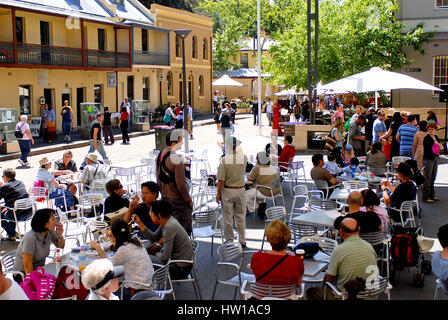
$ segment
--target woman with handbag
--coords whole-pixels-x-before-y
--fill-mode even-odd
[[[278,220],[270,222],[266,229],[266,236],[273,249],[269,252],[265,252],[259,251],[253,255],[250,265],[257,282],[272,285],[286,285],[290,284],[300,286],[301,284],[304,271],[303,257],[299,256],[287,251],[286,249],[291,239],[291,235],[290,230],[286,224]]]
[[[27,122],[27,115],[21,115],[20,120],[16,125],[14,134],[18,141],[20,149],[21,156],[18,160],[22,166],[28,166],[27,157],[31,150],[31,145],[34,144],[34,140],[31,134],[29,125]]]
[[[31,222],[31,231],[27,232],[22,238],[17,248],[13,270],[20,271],[28,274],[38,267],[42,267],[45,265],[45,261],[50,252],[50,247],[52,243],[58,248],[65,248],[65,240],[63,236],[63,225],[59,222],[57,222],[55,215],[55,210],[47,208],[36,210]],[[23,280],[20,275],[15,275],[14,280],[20,284]]]
[[[437,124],[433,122],[429,122],[427,125],[427,129],[428,133],[423,140],[423,144],[424,152],[423,156],[424,168],[424,176],[426,180],[423,186],[423,201],[425,202],[432,203],[439,200],[439,198],[435,197],[434,184],[437,174],[438,164],[438,160],[440,153],[444,148],[439,138],[435,133],[437,129]]]

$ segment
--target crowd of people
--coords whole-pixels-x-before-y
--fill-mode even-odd
[[[38,162],[40,166],[33,187],[46,187],[49,199],[55,199],[55,206],[65,210],[76,208],[78,190],[76,185],[67,181],[78,178],[86,193],[92,188],[94,180],[108,180],[104,187],[108,195],[104,202],[104,214],[113,213],[125,208],[124,215],[110,223],[107,233],[110,245],[104,246],[98,241],[90,241],[89,246],[98,252],[99,258],[87,266],[82,273],[82,284],[89,292],[87,300],[106,300],[129,299],[150,287],[157,265],[165,265],[171,260],[192,260],[194,249],[190,238],[193,230],[191,184],[183,160],[176,152],[182,148],[183,135],[171,130],[166,136],[166,146],[158,155],[156,161],[156,180],[141,183],[141,194],[129,199],[120,180],[111,178],[105,165],[109,162],[102,141],[102,131],[109,125],[107,111],[98,114],[91,127],[89,150],[79,169],[70,151],[66,151],[52,171],[52,163],[45,157]],[[399,209],[404,201],[415,200],[418,188],[422,186],[424,202],[431,203],[440,200],[435,196],[434,183],[437,174],[438,156],[444,147],[436,134],[437,124],[433,114],[428,114],[428,120],[417,122],[415,115],[396,112],[387,124],[384,110],[369,109],[366,115],[362,106],[357,106],[354,114],[346,121],[344,113],[335,102],[330,136],[334,141],[325,161],[322,153],[312,155],[313,167],[310,172],[311,180],[326,180],[329,186],[340,184],[340,174],[353,175],[360,172],[359,157],[366,156],[366,165],[378,175],[385,175],[385,164],[395,156],[405,156],[412,159],[399,163],[395,169],[398,179],[396,184],[384,178],[380,192],[370,189],[350,192],[342,216],[334,221],[334,228],[342,241],[332,252],[323,281],[334,282],[339,290],[345,290],[349,282],[368,277],[368,267],[377,265],[377,249],[360,238],[360,234],[387,230],[389,221],[399,222],[400,218],[393,209]],[[222,136],[222,152],[216,176],[216,202],[221,205],[223,242],[235,242],[234,224],[237,232],[237,243],[246,250],[246,212],[257,212],[262,219],[266,208],[265,198],[281,193],[281,187],[266,188],[281,180],[296,152],[292,136],[285,136],[283,146],[277,141],[281,106],[267,99],[266,112],[272,127],[271,142],[258,152],[255,160],[248,159],[240,147],[241,142],[232,134],[237,105],[234,100],[215,105],[215,119],[218,131]],[[27,275],[44,265],[52,244],[58,248],[65,248],[64,228],[55,209],[46,208],[35,211],[31,221],[31,230],[24,235],[17,234],[14,216],[11,210],[16,200],[28,198],[29,194],[22,182],[15,180],[15,170],[8,168],[3,171],[3,183],[0,187],[0,197],[6,202],[2,214],[2,227],[8,234],[7,241],[21,240],[16,251],[14,269]],[[273,221],[266,226],[266,237],[272,250],[256,252],[251,259],[251,268],[258,282],[268,284],[292,284],[300,287],[304,274],[303,256],[288,249],[291,239],[291,231],[286,222]],[[443,225],[438,235],[443,251],[433,257],[433,264],[436,275],[445,279],[447,274],[448,245],[447,230]],[[0,269],[1,299],[26,299],[18,285],[25,279],[15,274],[13,283],[5,277]],[[176,128],[183,128],[184,113],[192,128],[192,108],[188,103],[183,109],[179,103],[168,108],[163,121],[168,125],[176,120]],[[185,279],[192,271],[193,265],[185,262],[169,263],[170,279]],[[314,287],[307,290],[306,299],[338,299],[330,290]],[[120,125],[123,135],[123,144],[128,144],[127,130],[130,119],[126,103],[121,108]],[[20,129],[32,144],[32,139],[24,117]],[[33,211],[16,212],[17,221],[29,219]],[[127,281],[121,297],[118,280],[121,275]],[[297,112],[298,118],[307,119],[302,104]],[[258,106],[254,105],[254,124],[258,123]],[[99,160],[95,151],[99,152],[104,161]],[[107,137],[114,143],[108,129]],[[46,109],[49,120],[51,109]],[[26,164],[26,156],[20,160]]]

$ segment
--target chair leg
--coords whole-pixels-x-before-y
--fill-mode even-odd
[[[239,287],[235,287],[233,300],[237,300],[236,299],[237,292]]]
[[[212,295],[211,300],[214,300],[217,286],[218,284],[218,271],[217,273],[216,280],[214,284]]]
[[[264,243],[265,236],[266,230],[266,226],[265,229],[263,236],[262,242],[261,251],[263,251]]]
[[[194,265],[193,268],[192,268],[195,281],[194,282],[195,293],[198,298],[199,295],[199,300],[202,300],[202,296],[201,293],[198,279],[196,271]]]

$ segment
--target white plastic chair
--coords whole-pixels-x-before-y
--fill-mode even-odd
[[[164,265],[153,263],[154,270],[155,270],[153,275],[152,280],[151,286],[153,291],[158,294],[161,299],[163,300],[166,294],[170,294],[173,295],[173,288],[167,288],[168,282],[169,272],[169,268],[168,264]]]
[[[287,224],[290,230],[291,236],[291,241],[294,245],[298,243],[302,237],[319,235],[318,234],[317,227],[314,225],[300,223],[292,222],[288,222]]]
[[[308,189],[306,185],[297,185],[293,187],[293,199],[290,213],[289,213],[287,221],[291,221],[292,217],[300,215],[309,211],[309,204]]]
[[[389,301],[390,299],[390,291],[392,287],[389,283],[387,278],[379,276],[375,283],[371,288],[367,288],[365,290],[358,292],[356,298],[360,299],[373,298],[383,293],[387,295]],[[326,293],[325,286],[329,287],[339,298],[343,300],[347,300],[348,296],[346,292],[342,292],[331,283],[326,281],[324,284],[324,300],[326,300]],[[366,288],[367,287],[368,284],[366,284]]]
[[[445,281],[439,278],[438,277],[435,281],[436,283],[434,296],[434,300],[437,300],[438,296],[439,289],[441,289],[444,294],[448,295],[448,285],[447,281]]]
[[[405,201],[401,204],[400,209],[395,208],[391,207],[388,209],[399,213],[400,218],[400,222],[396,222],[390,218],[390,225],[400,225],[405,228],[408,223],[411,227],[417,227],[417,222],[415,218],[414,212],[413,208],[415,204],[417,207],[416,200],[407,200],[409,201]]]
[[[88,231],[86,225],[83,224],[84,221],[80,215],[78,210],[72,210],[64,212],[60,208],[56,208],[57,213],[60,219],[61,224],[64,226],[64,238],[67,239],[71,238],[76,240],[78,247],[81,243],[79,240],[79,236],[82,236],[82,245],[86,242],[87,232]],[[73,220],[70,220],[67,216],[74,213],[77,217]]]
[[[411,158],[410,157],[402,156],[394,156],[396,157],[392,157],[392,171],[395,171],[399,164],[406,161],[407,160],[411,160]]]
[[[324,195],[324,199],[328,199],[329,196],[331,191],[337,188],[341,187],[341,185],[339,184],[334,185],[330,186],[326,180],[313,180],[314,184],[314,188],[312,189],[324,191],[325,189]]]
[[[286,222],[287,215],[286,208],[282,206],[275,206],[268,208],[265,213],[266,215],[265,225],[262,243],[261,250],[262,252],[263,250],[266,234],[266,229],[269,223],[276,220],[279,220],[283,222]]]
[[[275,198],[281,198],[283,203],[283,206],[285,206],[285,202],[283,196],[282,187],[279,179],[272,181],[271,185],[269,186],[262,185],[258,185],[255,187],[257,192],[255,193],[254,206],[255,207],[256,207],[257,199],[262,199],[265,203],[268,199],[272,201],[274,206],[276,206]],[[262,194],[260,189],[267,189],[270,193],[270,195],[266,196]],[[275,194],[274,193],[274,189],[277,189],[275,188],[279,188],[279,193]]]
[[[215,209],[210,209],[206,211],[202,211],[194,212],[192,217],[193,221],[193,227],[191,236],[193,240],[197,238],[206,238],[211,237],[211,254],[213,257],[214,241],[214,236],[220,232],[217,231],[220,212],[219,208]]]
[[[202,295],[200,289],[199,283],[196,270],[197,270],[196,258],[196,254],[199,244],[196,240],[191,241],[194,253],[193,252],[193,257],[189,260],[169,260],[168,265],[176,263],[182,263],[191,264],[192,266],[190,274],[184,279],[172,279],[168,276],[169,283],[171,288],[173,288],[173,300],[175,297],[173,283],[177,283],[192,282],[195,293],[197,299],[202,300]]]
[[[227,242],[220,246],[217,251],[220,260],[217,264],[216,277],[211,300],[214,300],[217,286],[218,284],[231,286],[235,287],[234,295],[233,299],[235,300],[238,289],[241,289],[244,281],[255,281],[255,277],[253,274],[242,271],[245,255],[258,252],[254,250],[249,250],[243,251],[240,243],[236,242]],[[230,278],[220,279],[221,272],[226,274],[226,275],[230,273]]]
[[[377,261],[381,261],[381,271],[383,275],[384,269],[384,265],[385,263],[386,275],[387,279],[390,277],[389,270],[389,263],[390,265],[389,256],[389,251],[390,239],[388,239],[387,234],[383,231],[376,231],[378,232],[360,233],[359,236],[360,238],[366,241],[372,245],[376,250],[377,254]]]
[[[338,205],[335,201],[327,200],[320,200],[312,199],[314,200],[310,200],[309,203],[310,210],[326,210],[324,211],[330,210],[334,210],[338,209]]]
[[[14,220],[16,224],[17,232],[16,232],[21,240],[22,234],[26,233],[27,225],[29,221],[31,221],[37,208],[37,206],[36,201],[34,197],[30,197],[28,198],[18,199],[14,202],[14,206],[15,207],[11,208],[4,206],[4,207],[13,212]],[[32,213],[27,219],[23,220],[18,220],[17,217],[17,211],[30,210],[28,209],[32,209]],[[23,224],[24,228],[23,233],[20,230],[20,224]],[[9,220],[0,218],[0,220],[9,221]]]
[[[191,156],[191,163],[192,167],[194,162],[195,164],[195,176],[197,175],[197,171],[200,166],[202,165],[206,170],[206,171],[211,172],[211,168],[208,159],[208,151],[209,150],[205,149],[198,154],[193,153],[193,154],[189,155]]]
[[[313,236],[304,236],[300,239],[300,243],[310,242],[314,243],[318,243],[321,249],[330,257],[334,250],[338,245],[338,243],[336,240],[329,238],[315,235]],[[325,271],[322,271],[317,275],[313,277],[303,276],[302,281],[306,283],[319,283],[323,282],[325,275]]]
[[[245,298],[246,300],[253,297],[257,299],[263,300],[296,300],[303,299],[304,294],[305,290],[305,284],[303,283],[301,284],[299,293],[297,292],[298,288],[296,285],[272,285],[249,281],[245,281],[242,288],[241,293]]]
[[[293,161],[293,158],[291,158],[288,164],[288,169],[287,173],[284,177],[289,183],[290,192],[292,195],[292,186],[297,184],[300,178],[303,178],[305,184],[307,183],[306,178],[304,161]]]
[[[81,195],[78,200],[79,200],[79,204],[77,206],[80,211],[82,217],[88,219],[85,214],[85,210],[92,208],[92,209],[94,213],[94,217],[93,218],[95,219],[100,216],[101,216],[102,212],[100,213],[97,212],[96,207],[100,205],[104,205],[104,199],[103,194],[99,193],[86,193],[88,194]]]
[[[349,189],[367,189],[368,187],[368,182],[352,180],[350,181],[344,181],[344,188]]]
[[[4,274],[8,274],[7,273],[15,275],[20,275],[22,278],[22,280],[25,279],[25,275],[23,271],[13,270],[16,258],[16,250],[12,250],[3,255],[1,259],[1,264],[2,262],[4,268],[3,271]]]
[[[31,187],[28,192],[28,193],[30,197],[34,197],[35,199],[42,198],[46,201],[48,207],[49,203],[49,200],[46,187]]]

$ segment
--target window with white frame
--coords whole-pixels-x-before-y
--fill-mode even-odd
[[[434,86],[439,87],[440,84],[443,84],[448,83],[448,55],[441,55],[439,56],[435,56],[434,58],[434,62],[433,69],[434,75],[433,82]]]

